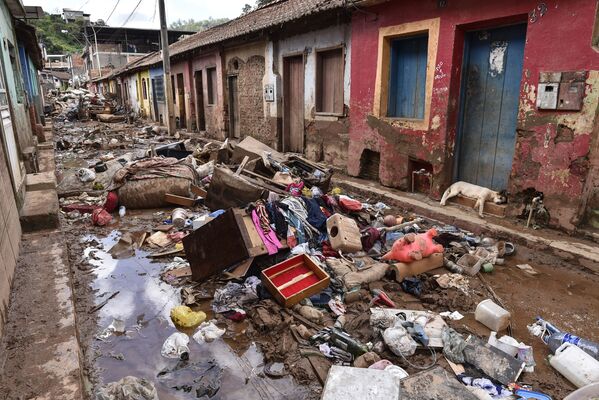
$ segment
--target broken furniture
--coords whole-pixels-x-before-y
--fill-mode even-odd
[[[407,277],[416,276],[420,274],[443,266],[443,253],[433,253],[428,257],[408,263],[395,263],[390,265],[389,267],[395,274],[395,280],[400,283]]]
[[[251,183],[244,177],[238,175],[226,167],[220,167],[216,166],[214,171],[210,185],[208,189],[205,201],[206,206],[213,210],[221,209],[232,207],[240,207],[264,197],[265,193],[265,189]]]
[[[324,271],[308,256],[304,254],[300,254],[273,266],[263,270],[261,275],[262,281],[265,286],[269,291],[280,303],[286,307],[290,307],[296,304],[303,299],[318,293],[330,285],[330,276]]]
[[[202,226],[183,239],[184,250],[191,267],[193,280],[202,281],[215,274],[222,272],[227,268],[247,259],[268,253],[254,225],[250,215],[245,214],[243,210],[229,208],[226,212]]]

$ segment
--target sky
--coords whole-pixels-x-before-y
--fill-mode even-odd
[[[103,19],[110,26],[122,26],[139,1],[142,1],[125,26],[139,28],[159,28],[159,20],[157,8],[157,0],[24,0],[24,5],[41,6],[45,12],[58,13],[64,8],[69,8],[82,11],[91,14],[91,20]],[[200,20],[210,18],[234,18],[239,16],[243,7],[247,2],[254,6],[255,0],[165,0],[167,19],[168,24],[179,19],[191,19]],[[109,21],[107,19],[118,1],[118,5]]]

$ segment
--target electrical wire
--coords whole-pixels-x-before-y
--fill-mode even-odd
[[[155,20],[157,11],[158,3],[159,0],[156,0],[155,3],[155,5],[153,15],[151,21],[154,22]]]
[[[90,0],[86,0],[78,9],[78,11],[81,11],[84,6],[88,4]]]
[[[120,0],[117,0],[116,4],[115,5],[107,18],[104,22],[107,23],[109,19],[110,19],[120,2]]]
[[[131,13],[129,15],[125,21],[122,25],[121,27],[124,27],[129,21],[136,11],[139,6],[143,0],[139,0],[138,2]]]

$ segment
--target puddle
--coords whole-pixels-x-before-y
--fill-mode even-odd
[[[90,247],[84,251],[84,256],[94,255],[89,258],[95,275],[92,286],[96,294],[96,305],[100,304],[114,293],[120,292],[98,311],[99,321],[98,334],[116,318],[124,321],[127,334],[109,337],[106,341],[95,340],[93,344],[97,357],[93,362],[103,382],[112,382],[129,375],[145,378],[154,382],[161,400],[174,399],[196,399],[196,392],[185,385],[178,390],[173,388],[173,380],[166,375],[158,376],[161,371],[174,369],[180,360],[162,358],[160,351],[164,340],[177,330],[170,319],[169,314],[172,307],[180,304],[179,289],[162,282],[158,276],[165,264],[146,258],[146,253],[137,249],[134,257],[116,260],[107,252],[118,240],[120,232],[114,231],[107,237],[102,239],[88,235],[87,240],[95,239],[103,245],[101,249]],[[200,345],[190,338],[190,356],[189,363],[201,366],[214,365],[222,369],[220,388],[211,399],[295,399],[307,397],[308,389],[294,383],[291,377],[273,379],[263,376],[263,355],[253,342],[240,348],[236,340],[226,339]],[[179,376],[198,378],[198,372],[207,369],[198,368],[191,370],[179,371]],[[246,343],[248,339],[243,336],[243,326],[239,327],[240,343]],[[199,307],[207,311],[209,302]]]

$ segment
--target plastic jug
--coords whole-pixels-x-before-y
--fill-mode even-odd
[[[354,253],[362,250],[361,235],[359,228],[355,220],[338,214],[334,214],[327,220],[326,224],[330,243],[333,249],[347,253]]]
[[[581,349],[573,344],[569,343],[563,343],[556,351],[554,356],[550,357],[550,364],[573,384],[579,388],[583,387],[592,383],[599,382],[599,362]]]
[[[475,319],[483,324],[493,331],[498,332],[506,329],[510,322],[511,314],[506,310],[496,304],[491,299],[487,299],[480,302],[477,306],[475,312]]]

